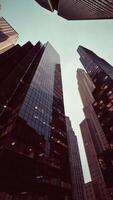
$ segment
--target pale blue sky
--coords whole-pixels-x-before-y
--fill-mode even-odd
[[[78,67],[83,67],[79,61],[79,56],[76,50],[77,50],[78,46],[82,45],[92,50],[100,56],[107,60],[107,61],[113,65],[113,20],[87,21],[68,21],[58,16],[56,12],[52,13],[42,8],[33,0],[1,0],[2,6],[2,10],[0,11],[0,15],[4,17],[15,29],[19,34],[19,38],[18,43],[23,44],[28,41],[30,41],[34,44],[39,40],[44,43],[48,41],[53,45],[60,55],[62,68],[63,82],[64,94],[65,108],[66,114],[71,118],[73,128],[78,138],[83,167],[85,179],[86,182],[90,180],[89,174],[87,169],[87,165],[85,157],[79,128],[79,124],[82,120],[84,118],[82,110],[82,106],[80,98],[78,92],[76,78],[76,71]]]

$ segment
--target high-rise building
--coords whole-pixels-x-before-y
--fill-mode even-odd
[[[29,195],[29,199],[37,198],[45,200],[57,199],[62,200],[71,200],[71,187],[70,170],[68,154],[67,134],[63,98],[62,81],[59,55],[52,46],[48,43],[44,45],[38,43],[34,46],[28,43],[22,47],[16,46],[1,55],[0,61],[3,63],[7,70],[3,69],[1,92],[0,94],[2,98],[1,103],[1,128],[2,132],[0,140],[0,162],[2,163],[0,167],[0,187],[9,191],[20,191],[17,198],[21,199],[21,195],[25,194],[27,199]],[[11,63],[11,65],[7,69],[7,63]],[[6,73],[9,74],[6,78]],[[7,62],[5,61],[7,56]]]
[[[37,2],[43,7],[53,12],[55,10],[57,10],[59,15],[66,19],[71,20],[76,20],[93,19],[112,19],[113,17],[113,1],[111,0],[103,0],[105,1],[95,0],[97,1],[92,0],[88,1],[89,0],[77,0],[79,1],[73,0],[34,0]]]
[[[98,185],[95,181],[90,181],[92,182],[89,182],[85,184],[85,188],[86,200],[101,200],[101,195],[99,190]]]
[[[66,117],[67,133],[68,146],[69,152],[70,171],[71,171],[72,188],[72,190],[73,200],[85,200],[84,187],[84,183],[82,167],[81,163],[79,150],[78,145],[77,138],[72,128],[71,123],[69,117]]]
[[[19,110],[25,97],[27,90],[32,79],[34,75],[36,68],[37,67],[41,56],[42,54],[42,46],[40,42],[35,46],[34,46],[29,42],[27,43],[21,47],[18,45],[15,46],[9,50],[0,55],[0,66],[1,64],[0,73],[0,137],[5,136],[3,135],[8,135],[12,129],[13,126],[18,115]],[[38,62],[36,67],[36,64],[33,62]]]
[[[6,20],[2,17],[0,17],[0,54],[6,51],[14,46],[17,41],[18,37],[18,34]]]
[[[78,51],[80,55],[80,60],[82,63],[87,72],[87,73],[82,70],[78,70],[80,74],[81,72],[84,77],[87,76],[90,81],[90,82],[94,87],[91,91],[89,88],[89,91],[92,101],[90,99],[88,95],[88,101],[86,98],[83,91],[87,93],[87,89],[88,85],[83,85],[82,80],[80,80],[80,75],[79,78],[79,88],[82,87],[79,90],[82,97],[84,108],[84,112],[86,117],[87,123],[87,127],[89,127],[89,133],[91,136],[94,147],[96,154],[100,167],[102,173],[107,187],[108,192],[112,195],[113,193],[113,167],[112,162],[113,158],[112,141],[112,87],[113,83],[112,79],[113,69],[111,65],[91,51],[81,46],[79,46]],[[86,102],[89,102],[89,104],[85,103],[84,99],[86,99]],[[83,133],[84,131],[84,127],[82,131]]]
[[[93,98],[94,96],[94,101],[92,104],[93,109],[95,114],[102,129],[104,134],[103,136],[106,140],[108,144],[108,147],[103,150],[106,150],[100,153],[102,154],[98,154],[99,160],[100,165],[105,179],[106,183],[109,188],[113,186],[113,167],[112,163],[113,157],[113,143],[112,128],[113,124],[112,120],[113,116],[112,100],[113,96],[112,92],[113,80],[113,67],[107,62],[103,59],[98,56],[94,53],[92,51],[80,46],[78,49],[78,51],[81,57],[80,59],[84,66],[91,79],[95,86],[95,88],[92,92]]]
[[[94,91],[95,87],[95,86],[90,77],[84,70],[80,69],[78,69],[77,72],[78,87],[79,91],[83,104],[83,110],[85,115],[88,120],[89,118],[89,123],[88,121],[91,131],[92,129],[92,135],[93,143],[95,144],[95,148],[97,153],[98,154],[102,152],[108,148],[109,146],[108,142],[107,141],[104,133],[98,119],[94,109],[92,105],[94,101],[94,97],[92,93]]]
[[[100,198],[101,196],[100,200],[108,200],[109,198],[107,194],[106,185],[100,168],[97,156],[95,147],[93,143],[92,136],[91,138],[91,133],[92,133],[88,123],[89,121],[89,119],[84,119],[82,123],[80,125],[82,136],[84,144],[86,155],[88,163],[90,173],[91,177],[91,180],[97,183],[99,191],[100,191]]]

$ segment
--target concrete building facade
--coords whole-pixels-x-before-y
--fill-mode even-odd
[[[11,48],[16,44],[18,38],[18,34],[8,22],[2,17],[0,17],[0,54],[1,54]]]

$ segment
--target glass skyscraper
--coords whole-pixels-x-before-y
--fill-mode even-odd
[[[51,128],[50,124],[52,120],[53,101],[54,85],[54,77],[56,65],[60,62],[59,57],[59,55],[54,51],[49,43],[45,44],[45,49],[39,64],[37,71],[36,71],[29,88],[24,101],[21,109],[19,113],[19,116],[23,118],[27,123],[30,126],[38,132],[38,134],[44,136],[45,139],[48,139],[50,136]]]
[[[57,10],[59,15],[68,20],[74,20],[99,19],[112,19],[113,17],[113,1],[111,0],[102,0],[104,1],[97,0],[93,1],[95,0],[34,0],[37,2],[43,7],[53,12],[55,10]]]
[[[48,41],[44,46],[40,43],[34,46],[29,43],[22,47],[16,46],[1,56],[1,62],[5,62],[4,60],[6,56],[11,58],[9,55],[13,53],[15,47],[17,52],[15,60],[12,56],[12,66],[14,67],[12,83],[10,83],[10,78],[5,84],[9,84],[5,90],[3,95],[2,111],[3,125],[0,143],[1,150],[0,155],[1,162],[0,173],[1,181],[0,185],[14,191],[20,191],[18,194],[20,198],[23,193],[22,191],[28,191],[24,193],[26,197],[35,198],[35,196],[40,199],[49,200],[53,199],[70,200],[71,198],[71,188],[70,171],[68,153],[67,135],[63,98],[62,81],[60,63],[60,57]],[[12,91],[8,92],[8,88],[9,86],[13,88]],[[19,63],[19,67],[15,67],[15,62]],[[9,112],[7,119],[5,113],[6,111]],[[11,94],[13,98],[10,105],[10,101]],[[20,56],[22,60],[20,62]],[[12,68],[8,71],[12,70]]]
[[[74,132],[71,125],[71,121],[70,121],[69,117],[66,117],[67,133],[68,144],[69,154],[70,167],[71,173],[72,186],[72,190],[73,200],[85,200],[85,191],[84,189],[85,185],[83,175],[82,167],[81,163],[80,154],[79,150],[77,137]]]

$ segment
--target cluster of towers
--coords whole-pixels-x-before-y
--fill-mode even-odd
[[[83,110],[86,118],[81,122],[80,126],[85,149],[91,177],[91,182],[85,184],[82,169],[77,139],[73,131],[69,117],[65,116],[60,59],[59,55],[49,42],[43,45],[40,41],[34,46],[30,41],[22,46],[15,44],[18,38],[18,34],[4,18],[0,17],[0,192],[0,199],[9,200],[54,200],[113,200],[113,124],[112,120],[113,116],[113,69],[111,65],[90,50],[80,45],[77,50],[80,55],[80,60],[85,70],[81,69],[77,70],[78,89],[83,103]],[[68,2],[66,7],[65,1],[45,1],[37,0],[42,6],[52,11],[55,9],[58,10],[58,14],[68,19],[113,18],[113,3],[109,1],[94,1],[94,5],[91,0],[87,10],[93,8],[90,13],[85,10],[80,15],[81,6],[87,6],[88,0],[77,4],[73,1]],[[77,12],[68,12],[71,5],[75,5]]]

